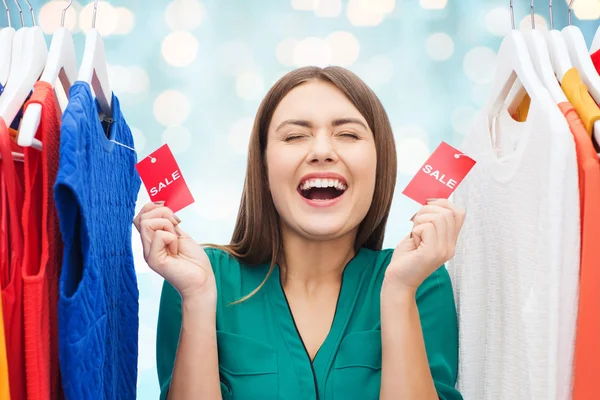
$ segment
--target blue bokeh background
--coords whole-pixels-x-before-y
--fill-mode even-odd
[[[179,0],[169,1],[116,0],[99,3],[96,26],[104,37],[112,89],[121,100],[123,111],[132,128],[139,157],[143,157],[164,143],[169,143],[197,202],[179,213],[183,226],[197,241],[226,243],[232,232],[245,171],[246,148],[253,117],[261,99],[271,85],[285,73],[300,65],[343,65],[355,72],[374,89],[387,109],[394,128],[399,159],[398,188],[389,222],[385,245],[391,248],[410,229],[409,218],[419,206],[399,194],[414,173],[441,140],[459,146],[474,116],[485,100],[493,77],[496,53],[503,35],[510,29],[508,1],[442,0]],[[158,304],[162,280],[145,265],[135,231],[133,241],[140,292],[140,338],[138,399],[158,398],[155,356],[155,338]],[[92,4],[74,2],[67,13],[66,26],[72,29],[79,58],[83,53],[84,33],[91,26]],[[600,0],[576,0],[573,22],[581,28],[589,45],[596,31],[600,14]],[[49,45],[52,33],[60,23],[60,13],[66,2],[31,0],[38,23],[47,35]],[[529,2],[515,0],[516,24],[522,29],[530,29]],[[566,0],[554,0],[554,23],[560,30],[567,22]],[[548,29],[548,2],[536,1],[537,29]],[[13,27],[21,26],[14,0],[8,0]],[[20,0],[27,25],[31,20],[25,1]],[[149,200],[142,187],[137,208]],[[6,26],[6,20],[0,15],[0,26]]]

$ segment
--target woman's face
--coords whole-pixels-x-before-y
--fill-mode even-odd
[[[315,80],[300,85],[286,95],[275,110],[268,131],[266,157],[269,185],[275,206],[285,227],[308,239],[315,240],[331,240],[347,234],[356,229],[369,210],[374,193],[377,157],[373,134],[365,119],[343,93],[332,84]]]

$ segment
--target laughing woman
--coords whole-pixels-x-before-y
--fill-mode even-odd
[[[357,76],[340,67],[305,67],[287,74],[268,92],[257,113],[250,141],[246,179],[235,228],[230,245],[201,247],[179,227],[180,220],[164,204],[147,204],[135,219],[149,266],[166,280],[162,291],[157,338],[157,363],[162,399],[176,400],[199,399],[404,399],[409,400],[462,399],[455,387],[458,361],[458,330],[451,281],[443,264],[452,257],[465,214],[446,200],[432,200],[415,215],[411,232],[393,249],[381,250],[396,179],[396,155],[391,125],[378,97]]]

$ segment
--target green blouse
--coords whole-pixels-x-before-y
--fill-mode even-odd
[[[224,399],[285,399],[294,400],[357,399],[366,400],[379,398],[382,361],[380,321],[380,292],[385,270],[390,261],[393,250],[374,251],[362,248],[345,268],[334,320],[329,333],[312,362],[299,336],[282,287],[277,266],[263,288],[247,301],[233,306],[229,304],[248,294],[260,284],[266,275],[269,265],[245,266],[225,252],[215,249],[206,249],[215,274],[218,294],[217,305],[217,338],[222,395]],[[431,373],[440,399],[451,400],[463,399],[455,387],[458,363],[458,333],[456,312],[450,278],[445,267],[441,267],[422,284],[417,293],[417,301]],[[161,296],[157,336],[157,366],[161,392],[161,399],[165,399],[170,385],[181,325],[181,299],[178,292],[165,281]]]

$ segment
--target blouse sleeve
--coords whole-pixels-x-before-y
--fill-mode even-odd
[[[443,265],[422,283],[417,292],[416,298],[423,332],[426,351],[431,372],[439,398],[443,400],[462,400],[462,396],[455,387],[458,370],[458,327],[456,310],[451,282],[447,269]]]
[[[157,371],[161,394],[160,399],[165,400],[171,383],[172,375],[180,334],[182,319],[181,302],[181,298],[178,292],[172,285],[165,281],[163,285],[160,302],[157,330],[156,349]]]

